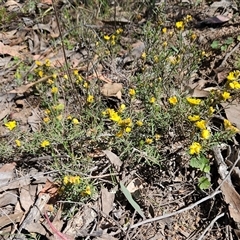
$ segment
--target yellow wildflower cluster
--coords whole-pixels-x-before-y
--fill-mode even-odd
[[[168,61],[173,65],[175,65],[179,63],[180,61],[180,56],[179,55],[177,56],[170,56],[168,57]]]
[[[184,17],[184,22],[187,23],[193,20],[192,16],[190,15],[186,15],[188,16]]]
[[[202,148],[201,144],[197,142],[193,142],[189,149],[190,149],[189,152],[191,155],[195,154],[199,154]]]
[[[193,105],[199,105],[201,102],[201,100],[199,99],[188,97],[186,99],[188,103],[192,104]]]
[[[65,176],[64,176],[63,180],[63,184],[66,185],[76,185],[80,184],[80,176],[77,176],[67,175]]]
[[[48,68],[49,69],[51,67],[51,63],[49,59],[46,59],[45,62],[39,61],[40,60],[35,61],[35,63],[37,66],[37,68],[35,70],[36,74],[41,78],[45,75],[44,74]]]
[[[240,89],[239,76],[240,78],[240,71],[236,70],[237,71],[233,71],[229,72],[228,77],[227,75],[228,85],[231,90],[232,89],[238,89],[236,90]]]
[[[224,122],[224,126],[225,130],[229,130],[235,133],[239,132],[240,130],[232,125],[230,121],[226,119],[225,118],[223,124]]]
[[[125,110],[126,106],[123,104],[121,104],[121,105],[118,110],[118,111],[113,110],[115,109],[108,108],[104,111],[102,113],[103,115],[108,117],[111,121],[116,122],[121,129],[120,130],[116,135],[118,137],[122,137],[125,131],[127,133],[131,132],[133,123],[132,122],[131,118],[122,119],[122,117],[118,114],[120,114]]]

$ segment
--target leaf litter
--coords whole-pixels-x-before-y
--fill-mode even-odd
[[[25,229],[30,233],[37,233],[49,239],[76,239],[80,237],[90,237],[94,239],[121,239],[129,234],[135,235],[124,226],[129,218],[132,222],[136,217],[133,212],[137,212],[142,218],[137,218],[140,222],[148,216],[152,217],[175,211],[195,199],[187,196],[194,189],[189,182],[191,178],[188,173],[184,174],[169,161],[166,171],[151,167],[139,178],[134,171],[128,170],[129,166],[122,162],[120,157],[109,150],[103,150],[111,165],[122,175],[115,179],[117,186],[107,185],[101,189],[101,205],[100,209],[96,201],[85,203],[76,211],[72,211],[72,218],[67,221],[62,218],[62,211],[60,206],[56,214],[50,211],[51,206],[50,202],[56,203],[56,199],[61,187],[48,174],[36,169],[37,173],[31,175],[30,169],[23,165],[29,174],[17,172],[22,168],[15,163],[1,164],[0,173],[0,204],[1,208],[0,217],[1,234],[13,233],[16,229],[20,232]],[[49,39],[57,39],[60,33],[55,19],[46,22],[28,26],[32,32],[19,29],[1,33],[0,38],[0,52],[1,58],[6,59],[5,64],[1,66],[0,71],[4,71],[8,64],[13,63],[16,57],[24,61],[27,57],[37,60],[51,59],[54,66],[61,68],[64,64],[65,59],[61,49],[52,51],[48,46]],[[200,221],[201,215],[204,211],[199,205],[195,210],[191,210],[180,215],[160,222],[158,230],[141,227],[141,232],[136,239],[142,239],[142,235],[147,239],[164,239],[168,238],[183,239],[190,238],[190,232],[187,225],[194,221],[191,227],[195,230]],[[86,69],[88,81],[96,79],[106,82],[100,87],[101,94],[106,97],[116,97],[121,101],[124,84],[112,81],[112,77],[104,68],[108,65],[96,55],[86,65],[86,60],[82,55],[83,51],[76,55],[73,49],[67,52],[69,62],[73,63],[73,69],[82,64],[81,69]],[[48,80],[49,76],[39,80],[17,86],[13,84],[13,77],[8,78],[8,83],[12,86],[1,86],[2,94],[0,120],[8,117],[15,108],[14,101],[20,95],[28,99],[27,93],[31,88]],[[238,208],[239,196],[233,183],[227,181],[220,187],[228,206],[230,215],[235,222],[239,223],[239,212]],[[195,86],[191,86],[190,95],[196,97],[207,97],[210,91],[207,85],[212,84],[211,88],[217,88],[210,79],[205,80],[204,76],[213,74],[210,69],[204,68],[197,74],[205,81],[198,81]],[[140,59],[146,48],[144,41],[138,40],[130,46],[130,51],[120,50],[125,53],[122,58],[123,65],[134,64]],[[229,105],[222,103],[227,119],[233,123],[239,128],[239,104],[236,100]],[[201,22],[207,25],[223,25],[219,32],[225,33],[224,24],[230,21],[231,17],[223,15],[209,16]],[[26,118],[32,132],[40,132],[41,114],[38,108],[32,108],[32,115]],[[206,7],[216,10],[223,7],[227,9],[231,7],[230,1],[217,1]],[[15,1],[7,1],[5,5],[9,12],[18,11],[23,5]],[[103,21],[103,24],[133,24],[130,20],[123,18]],[[214,235],[211,231],[210,239],[225,239],[224,234],[220,231]],[[129,180],[126,187],[120,179],[129,174]],[[215,77],[220,85],[224,78],[216,73]],[[124,197],[120,198],[115,194],[120,187]],[[211,32],[207,27],[202,34],[211,37]],[[111,181],[101,179],[101,174],[104,175],[104,171],[99,175],[101,184]],[[152,179],[152,185],[142,180],[143,176],[147,179]],[[40,1],[44,4],[51,5],[53,1]],[[217,63],[213,61],[213,69],[217,69]],[[160,176],[155,177],[155,171],[159,171]],[[134,195],[135,191],[139,192],[140,196]],[[6,95],[3,89],[8,89]],[[120,172],[123,167],[122,163],[126,168]],[[5,100],[10,96],[14,96],[8,100]],[[223,59],[222,55],[216,57]],[[19,114],[25,115],[23,111]],[[187,198],[186,202],[181,200]],[[75,60],[77,55],[79,59]],[[228,63],[231,64],[231,58]]]

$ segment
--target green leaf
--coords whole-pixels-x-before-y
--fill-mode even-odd
[[[226,51],[227,49],[227,45],[222,45],[221,47],[221,51]]]
[[[225,40],[225,44],[229,45],[233,43],[234,41],[235,40],[231,37],[229,37]]]
[[[238,35],[237,38],[238,41],[240,41],[240,35]]]
[[[220,45],[219,41],[215,40],[214,40],[211,45],[212,48],[214,49],[218,49]]]
[[[198,182],[198,187],[202,190],[208,189],[211,185],[211,184],[207,177],[200,177],[198,180],[199,184]]]
[[[191,167],[196,168],[206,173],[209,173],[210,171],[210,166],[209,161],[206,157],[202,156],[194,158],[193,157],[190,161],[190,165]]]
[[[132,197],[131,193],[128,190],[123,184],[124,183],[120,182],[121,191],[122,191],[124,195],[127,199],[128,201],[136,211],[140,214],[143,219],[145,219],[144,213],[142,211],[140,207],[134,200]]]

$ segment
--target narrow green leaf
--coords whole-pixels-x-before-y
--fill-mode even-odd
[[[131,193],[128,190],[123,184],[124,183],[120,182],[121,191],[122,191],[124,195],[127,199],[128,201],[136,211],[140,214],[143,219],[145,219],[144,213],[142,211],[140,207],[134,200],[132,197]]]
[[[199,184],[198,182],[198,187],[202,190],[208,189],[211,185],[211,184],[207,177],[200,177],[198,180]]]

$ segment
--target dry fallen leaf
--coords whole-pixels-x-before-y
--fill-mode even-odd
[[[40,125],[42,121],[40,116],[39,112],[40,111],[36,108],[32,110],[32,115],[28,117],[28,122],[31,127],[31,128],[33,132],[37,132],[40,128]]]
[[[0,43],[0,54],[5,55],[9,55],[14,57],[18,57],[22,59],[24,59],[24,54],[19,53],[22,52],[20,51],[26,48],[26,46],[14,46],[4,45],[1,41]]]
[[[123,87],[121,83],[106,83],[106,85],[105,83],[101,89],[101,92],[103,96],[108,97],[118,97],[116,98],[121,99],[121,91]]]
[[[131,50],[124,59],[123,62],[125,64],[129,62],[131,62],[140,58],[145,49],[145,44],[141,41],[137,41],[136,43],[132,44],[132,48]]]
[[[240,120],[239,122],[240,116],[240,103],[235,100],[230,104],[224,102],[220,104],[222,105],[224,109],[228,120],[233,124],[235,124],[238,129],[240,129]]]
[[[30,187],[28,186],[24,186],[24,187],[20,189],[20,200],[19,198],[22,207],[26,213],[27,212],[28,212],[32,205],[33,205],[34,201],[34,200],[31,195],[30,191]]]
[[[233,219],[235,222],[240,223],[240,197],[239,195],[233,186],[231,182],[232,181],[226,181],[222,184],[221,189],[225,199],[225,202],[230,206],[228,206],[230,214],[230,215]]]
[[[136,178],[132,180],[127,186],[127,188],[130,193],[134,193],[136,191],[140,189],[143,189],[143,186],[141,181],[139,180],[141,179]]]
[[[119,171],[122,164],[122,162],[118,156],[112,152],[108,150],[103,150],[103,151],[106,155],[110,161],[115,167],[118,171]]]
[[[14,163],[9,163],[4,165],[0,168],[0,193],[2,191],[4,191],[1,187],[2,186],[6,185],[15,175],[14,172],[16,165],[16,163],[12,162]]]
[[[115,194],[113,192],[109,192],[108,189],[103,187],[101,190],[101,194],[102,206],[102,210],[107,216],[112,211],[113,207],[114,200],[115,198]]]

